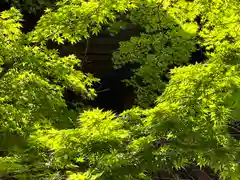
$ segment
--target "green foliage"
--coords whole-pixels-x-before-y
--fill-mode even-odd
[[[92,84],[99,80],[74,69],[74,66],[78,65],[81,61],[74,56],[59,57],[57,51],[53,50],[49,50],[43,46],[30,46],[24,43],[26,38],[19,29],[21,27],[18,22],[21,18],[20,12],[13,8],[8,11],[2,12],[0,18],[1,29],[0,34],[0,39],[1,43],[0,50],[3,69],[1,73],[0,94],[0,113],[1,119],[0,124],[1,134],[0,139],[5,141],[1,141],[1,151],[7,154],[26,147],[18,147],[18,143],[9,143],[6,139],[7,136],[10,141],[10,137],[17,142],[20,138],[23,146],[27,145],[26,141],[29,135],[34,131],[40,128],[47,128],[53,126],[57,128],[63,127],[74,127],[77,112],[68,109],[63,96],[64,89],[69,88],[78,93],[84,98],[91,99],[96,95],[94,89],[91,88]]]
[[[15,8],[2,12],[0,16],[0,62],[2,66],[0,77],[0,178],[33,179],[80,179],[85,180],[96,179],[147,180],[152,179],[152,174],[165,169],[180,169],[192,164],[210,167],[224,179],[239,179],[240,175],[239,157],[240,143],[230,136],[228,129],[232,122],[240,118],[240,87],[238,35],[237,27],[238,23],[238,5],[234,6],[235,0],[228,0],[226,5],[220,0],[202,0],[188,1],[182,0],[175,2],[168,0],[159,1],[155,0],[144,1],[138,0],[85,1],[77,0],[62,0],[57,3],[56,9],[47,9],[34,30],[25,36],[20,30],[21,26],[19,22],[23,17]],[[120,43],[120,51],[114,53],[113,59],[117,69],[128,63],[136,63],[141,66],[134,73],[132,79],[127,81],[136,91],[139,105],[148,109],[142,109],[138,107],[125,111],[118,116],[112,112],[95,109],[78,112],[68,108],[63,95],[64,90],[70,89],[86,99],[92,99],[97,95],[91,85],[99,80],[76,69],[81,61],[74,56],[60,57],[57,51],[48,49],[45,44],[49,39],[61,43],[68,41],[74,43],[99,33],[103,26],[109,26],[112,32],[119,31],[118,27],[125,26],[125,22],[115,22],[119,14],[126,14],[127,20],[142,27],[143,31],[139,37],[133,37],[128,41]],[[200,64],[186,66],[197,42],[203,45],[208,49],[208,60]],[[197,27],[195,19],[201,15],[202,28]],[[169,70],[171,79],[167,85],[162,78],[169,78]],[[221,26],[221,20],[226,21],[228,25]],[[152,108],[148,107],[156,100],[156,106]]]
[[[88,1],[80,0],[64,0],[57,3],[58,10],[46,9],[45,14],[41,18],[36,27],[35,31],[31,32],[29,40],[32,42],[39,42],[43,43],[50,39],[59,43],[64,43],[66,40],[74,44],[84,38],[88,38],[93,35],[97,35],[100,31],[103,25],[110,23],[114,21],[118,13],[124,13],[125,11],[134,7],[130,0],[120,0],[122,1],[115,0],[111,0],[107,1],[103,0],[98,1],[92,0]]]
[[[175,114],[174,121],[169,123],[177,127],[177,131],[171,131],[172,136],[177,138],[178,142],[181,138],[180,144],[185,145],[183,153],[187,153],[192,155],[196,154],[193,160],[197,161],[200,166],[208,165],[217,171],[219,171],[223,178],[226,177],[235,177],[239,172],[238,158],[239,154],[239,142],[231,138],[228,132],[228,125],[231,123],[236,106],[232,105],[237,103],[238,99],[229,98],[239,92],[239,66],[224,65],[221,61],[216,61],[215,63],[211,64],[189,66],[187,67],[173,70],[174,74],[162,97],[158,99],[158,105],[156,108],[162,108],[164,102],[168,102],[167,107],[173,107],[177,114]],[[176,123],[177,119],[179,119],[181,123]],[[156,129],[156,132],[161,132],[160,129]],[[157,128],[162,126],[158,125]]]
[[[231,0],[225,1],[227,2],[214,0],[215,1],[209,2],[207,1],[208,5],[202,9],[202,14],[206,13],[204,12],[209,12],[204,15],[203,16],[202,20],[203,26],[202,30],[200,34],[204,39],[204,45],[208,47],[208,49],[216,49],[216,51],[225,51],[229,49],[233,49],[235,50],[239,49],[239,19],[240,17],[238,12],[240,7],[239,1]],[[207,3],[205,2],[204,2],[200,1],[200,3]]]
[[[146,179],[151,176],[151,173],[166,168],[180,168],[194,162],[201,166],[210,166],[224,178],[238,176],[240,170],[238,165],[239,153],[239,142],[230,137],[228,130],[228,124],[233,120],[232,117],[236,106],[232,104],[240,103],[237,100],[230,97],[239,91],[240,83],[238,66],[230,66],[219,61],[216,63],[190,66],[174,69],[172,78],[163,95],[158,99],[158,103],[155,108],[147,110],[142,110],[138,108],[123,112],[118,118],[110,112],[103,112],[98,109],[84,112],[79,118],[79,125],[76,129],[60,130],[53,129],[36,131],[29,139],[37,149],[48,149],[48,151],[54,152],[51,159],[51,169],[66,169],[70,171],[64,173],[69,175],[69,179],[74,179],[78,178],[87,179]]]
[[[130,41],[120,42],[120,50],[114,54],[113,61],[117,68],[121,67],[129,63],[138,63],[140,67],[134,71],[134,75],[130,80],[126,80],[126,83],[134,87],[136,95],[136,103],[143,107],[147,107],[151,106],[156,98],[161,95],[165,87],[165,80],[168,79],[168,72],[172,67],[187,64],[191,56],[191,53],[195,51],[195,46],[198,42],[212,52],[208,55],[219,53],[225,54],[227,60],[232,59],[239,61],[235,58],[228,57],[238,52],[239,46],[239,8],[240,6],[238,1],[230,0],[226,1],[216,0],[212,1],[202,0],[187,1],[183,0],[177,1],[164,0],[162,1],[142,1],[139,6],[132,11],[127,16],[132,23],[140,25],[145,31],[138,37],[132,37]],[[196,22],[198,18],[200,22]]]
[[[120,50],[113,55],[113,61],[116,67],[119,68],[127,64],[132,63],[139,64],[140,68],[134,70],[134,75],[130,80],[126,80],[127,84],[132,86],[135,88],[137,104],[146,108],[153,105],[155,100],[164,90],[169,71],[173,66],[177,66],[188,63],[190,57],[192,52],[195,51],[196,42],[195,37],[197,29],[197,24],[185,22],[179,23],[169,15],[167,10],[162,8],[162,3],[143,1],[140,5],[128,14],[128,18],[132,23],[140,25],[145,31],[138,37],[133,37],[128,41],[120,43]]]

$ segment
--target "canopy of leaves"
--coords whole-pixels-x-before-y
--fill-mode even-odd
[[[201,167],[209,166],[224,179],[239,179],[240,175],[239,157],[240,146],[239,141],[232,138],[228,130],[232,122],[239,119],[240,100],[239,37],[237,28],[239,24],[239,2],[232,0],[223,1],[219,0],[198,0],[190,1],[150,0],[146,1],[136,0],[91,0],[87,1],[75,0],[61,0],[56,5],[57,9],[47,9],[34,30],[27,35],[22,33],[20,21],[23,16],[14,8],[0,13],[0,62],[2,66],[0,77],[0,144],[0,178],[33,179],[114,179],[143,179],[152,179],[152,174],[163,169],[178,169],[183,168],[194,163]],[[140,66],[135,72],[131,80],[126,81],[135,88],[139,105],[149,109],[142,109],[138,107],[125,111],[118,116],[112,112],[95,109],[79,112],[68,108],[64,99],[63,93],[65,89],[70,89],[86,99],[92,99],[97,95],[91,85],[99,80],[74,68],[82,62],[74,56],[60,57],[57,50],[50,50],[45,46],[48,39],[61,43],[68,41],[75,43],[83,39],[99,33],[104,26],[110,26],[115,23],[119,14],[125,14],[127,19],[131,23],[140,25],[143,29],[140,37],[132,37],[128,42],[121,42],[119,51],[114,53],[113,60],[117,68],[129,63],[136,63]],[[208,57],[207,61],[200,64],[189,65],[189,60],[197,42],[206,47]],[[164,77],[170,74],[171,79],[168,84],[164,82]],[[149,107],[156,99],[156,105],[150,109]],[[195,19],[200,16],[200,22]]]
[[[134,71],[134,75],[130,80],[125,81],[130,85],[134,87],[137,97],[137,104],[146,108],[154,104],[155,99],[162,93],[165,87],[168,76],[169,69],[175,66],[179,66],[188,63],[192,53],[195,51],[197,26],[196,23],[183,22],[179,23],[168,13],[167,9],[163,9],[162,4],[154,1],[151,2],[145,1],[127,15],[127,17],[132,23],[140,25],[143,29],[143,31],[139,37],[132,37],[130,41],[120,43],[120,47],[119,51],[114,53],[113,57],[113,61],[116,67],[119,68],[126,64],[133,63],[139,64],[140,68]]]
[[[78,65],[80,61],[75,56],[59,57],[57,51],[53,50],[49,50],[43,46],[30,46],[25,43],[25,35],[18,29],[22,26],[17,22],[22,18],[17,10],[13,8],[8,11],[2,12],[0,18],[1,29],[0,32],[0,39],[1,43],[0,50],[0,56],[2,67],[0,89],[0,109],[1,121],[0,125],[1,133],[0,137],[1,141],[1,151],[4,153],[10,151],[15,151],[18,141],[24,142],[32,132],[40,128],[55,126],[59,128],[62,126],[67,127],[73,127],[76,117],[76,112],[68,109],[63,98],[63,89],[70,88],[80,94],[85,98],[94,98],[95,92],[91,87],[93,82],[98,80],[90,75],[86,75],[80,71],[75,70],[74,66]],[[9,142],[10,138],[16,138],[17,143]]]

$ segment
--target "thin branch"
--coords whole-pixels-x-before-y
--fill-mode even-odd
[[[189,177],[193,180],[195,180],[193,176],[192,178],[192,174],[191,176],[188,171],[184,168],[183,168],[187,175]]]
[[[198,172],[202,172],[209,180],[213,180],[206,172],[201,169],[192,169],[192,171]]]

